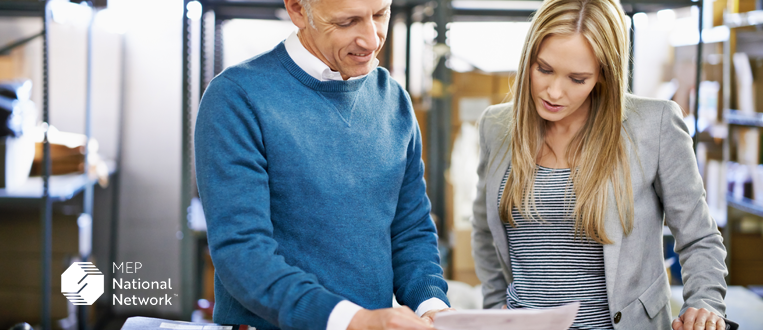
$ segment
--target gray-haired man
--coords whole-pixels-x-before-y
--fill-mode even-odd
[[[446,285],[439,263],[436,235],[425,190],[421,152],[421,135],[407,95],[375,59],[386,37],[392,0],[284,0],[285,7],[299,31],[270,51],[225,70],[211,82],[201,102],[196,132],[197,183],[207,219],[211,255],[216,268],[214,321],[223,324],[244,324],[263,329],[430,329],[433,314],[447,308]],[[404,307],[391,309],[393,293]]]

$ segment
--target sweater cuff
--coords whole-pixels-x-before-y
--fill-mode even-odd
[[[444,302],[449,307],[450,305],[444,290],[447,290],[447,284],[444,280],[441,279],[437,280],[422,281],[414,284],[404,290],[398,290],[398,292],[403,294],[397,297],[401,305],[405,305],[415,311],[417,311],[422,303],[432,298],[436,298]]]
[[[334,307],[329,317],[327,326],[325,330],[346,330],[349,326],[352,320],[357,312],[364,309],[358,305],[353,303],[348,300],[343,300]]]
[[[333,310],[344,298],[338,295],[332,293],[326,290],[315,290],[302,297],[291,312],[284,316],[289,320],[280,324],[289,324],[293,326],[293,329],[325,330],[328,323],[329,317]],[[281,328],[287,330],[286,326]]]
[[[419,304],[415,312],[420,318],[424,314],[430,311],[435,310],[440,310],[445,309],[450,307],[446,303],[441,300],[437,298],[431,298]]]

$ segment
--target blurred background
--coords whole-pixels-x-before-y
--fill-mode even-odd
[[[279,0],[100,0],[92,1],[46,0],[0,0],[0,330],[25,322],[37,329],[119,329],[128,317],[141,316],[209,323],[214,302],[213,267],[206,242],[204,214],[198,199],[193,166],[193,127],[200,97],[209,81],[225,68],[269,50],[296,30]],[[763,329],[763,157],[760,129],[763,125],[763,0],[623,0],[632,44],[629,89],[633,94],[676,101],[682,108],[695,142],[697,159],[707,193],[707,201],[728,250],[728,317],[748,329]],[[476,120],[487,106],[505,101],[514,78],[530,19],[541,1],[473,0],[393,0],[388,39],[379,57],[380,63],[410,93],[423,136],[428,193],[439,235],[442,264],[450,284],[450,300],[456,308],[481,308],[480,290],[471,253],[471,203],[476,194],[478,147]],[[92,306],[74,306],[61,293],[61,274],[75,261],[91,261],[104,275],[105,291]],[[680,265],[673,250],[673,239],[667,226],[664,232],[665,265],[673,285],[672,310],[676,315],[682,302]],[[172,297],[172,305],[128,305],[114,300],[119,296]],[[171,288],[127,289],[114,284],[114,279],[166,282]],[[140,268],[117,267],[139,262]]]

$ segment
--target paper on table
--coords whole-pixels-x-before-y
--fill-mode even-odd
[[[481,310],[467,310],[443,312],[435,315],[434,322],[434,327],[439,330],[509,330],[513,329],[532,330],[566,330],[571,326],[577,314],[580,303],[576,302],[557,307],[545,309]]]

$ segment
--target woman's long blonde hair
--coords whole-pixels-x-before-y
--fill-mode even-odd
[[[609,189],[614,189],[615,200],[624,233],[629,234],[633,227],[633,196],[628,158],[625,142],[627,134],[621,134],[625,112],[626,81],[628,74],[629,49],[624,14],[617,0],[546,0],[534,16],[526,39],[513,89],[513,111],[507,114],[508,138],[510,142],[511,168],[500,204],[500,216],[504,222],[516,226],[511,210],[516,206],[525,219],[535,219],[536,210],[533,185],[536,174],[536,161],[544,143],[546,121],[538,115],[532,96],[530,79],[531,67],[535,62],[542,40],[551,35],[570,35],[579,33],[590,43],[601,70],[599,80],[591,93],[591,105],[587,121],[569,144],[565,156],[571,169],[570,177],[576,198],[573,214],[576,234],[583,233],[594,241],[604,244],[612,244],[605,231],[605,219],[609,193]]]

